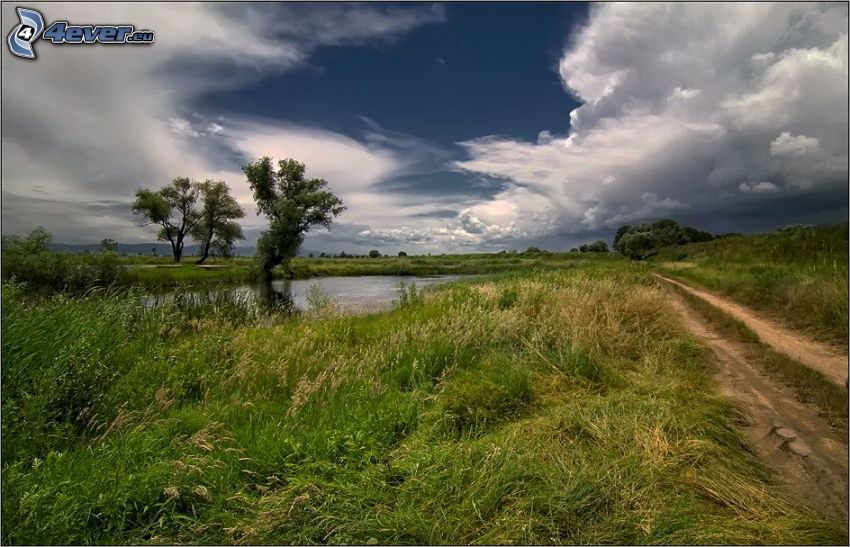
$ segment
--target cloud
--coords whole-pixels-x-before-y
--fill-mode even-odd
[[[674,214],[709,227],[740,207],[741,192],[748,194],[748,207],[772,194],[846,196],[848,133],[847,6],[836,4],[731,4],[720,10],[710,4],[605,3],[593,6],[586,26],[574,34],[557,67],[566,91],[584,103],[570,114],[569,134],[559,138],[544,130],[534,142],[489,135],[461,142],[468,156],[454,164],[460,170],[502,179],[506,185],[490,202],[512,204],[498,220],[480,214],[482,222],[514,227],[517,232],[547,234],[612,230],[622,223]],[[774,210],[775,224],[793,213],[790,199]],[[813,220],[828,209],[807,210]],[[806,203],[825,204],[829,199],[806,199]],[[484,201],[469,208],[475,212],[487,207]]]
[[[738,186],[741,192],[750,193],[769,193],[778,192],[779,188],[771,182],[764,181],[762,182],[758,182],[742,183]]]
[[[68,19],[77,22],[129,23],[156,31],[156,44],[143,47],[57,47],[39,43],[38,63],[16,60],[3,47],[2,126],[3,232],[25,232],[40,223],[57,234],[57,239],[66,242],[93,241],[107,235],[131,242],[152,240],[156,231],[128,225],[127,214],[105,216],[95,204],[106,201],[128,208],[135,187],[160,185],[177,176],[223,179],[231,185],[246,210],[253,212],[251,196],[238,165],[269,151],[277,157],[299,154],[318,175],[341,183],[355,204],[370,185],[399,170],[406,160],[403,151],[367,140],[359,142],[323,129],[284,124],[274,128],[243,117],[207,119],[192,107],[204,93],[237,88],[272,74],[285,72],[308,63],[313,50],[326,46],[352,46],[394,40],[418,26],[444,21],[446,15],[440,5],[395,6],[372,4],[293,4],[116,3],[110,4],[70,3],[52,4],[36,3],[28,6],[41,10],[47,20]],[[13,5],[2,4],[3,21],[16,20]],[[250,230],[261,222],[249,213],[245,226]]]
[[[804,135],[793,136],[788,132],[782,132],[770,145],[770,154],[773,156],[783,156],[800,157],[809,155],[817,152],[819,148],[819,142],[817,138],[808,137]]]
[[[168,126],[174,134],[179,136],[196,138],[201,136],[201,133],[193,128],[191,122],[182,118],[172,117],[168,119]]]

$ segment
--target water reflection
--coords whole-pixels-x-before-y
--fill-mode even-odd
[[[332,277],[297,280],[276,280],[249,285],[176,291],[147,297],[147,305],[155,306],[167,303],[177,304],[181,309],[199,309],[204,306],[219,309],[226,307],[255,307],[259,310],[276,313],[293,314],[310,308],[308,296],[311,286],[317,285],[318,292],[325,296],[338,308],[344,311],[356,313],[378,311],[391,308],[394,300],[398,298],[398,289],[400,282],[409,285],[413,283],[420,289],[468,277],[461,275],[445,275],[430,277],[408,276],[370,276]]]
[[[289,314],[293,313],[296,309],[295,301],[292,293],[292,284],[290,280],[280,280],[283,282],[265,281],[259,282],[251,287],[253,291],[257,305],[266,311],[276,313],[284,313]]]

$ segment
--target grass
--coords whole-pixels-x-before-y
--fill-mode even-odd
[[[820,339],[837,343],[846,349],[848,336],[848,224],[781,230],[766,234],[725,238],[709,242],[668,248],[652,258],[658,268],[665,273],[689,280],[729,296],[756,309],[772,314],[793,327],[806,330]]]
[[[392,312],[356,317],[316,313],[284,320],[257,312],[239,302],[145,307],[140,299],[107,291],[76,297],[31,298],[14,285],[3,287],[3,543],[546,543],[798,544],[846,542],[842,526],[787,504],[734,427],[738,410],[716,394],[706,354],[683,329],[668,302],[643,265],[600,260],[561,271],[501,275],[493,279],[447,285],[437,291],[401,299]]]
[[[805,403],[815,404],[833,426],[846,429],[848,424],[847,405],[847,391],[845,387],[836,384],[819,372],[773,349],[761,342],[757,334],[742,322],[676,285],[671,285],[707,322],[725,335],[736,341],[745,343],[749,360],[779,376],[784,383],[794,389],[797,399]]]
[[[82,292],[89,288],[114,285],[152,288],[247,283],[252,279],[253,258],[237,257],[230,259],[209,258],[203,266],[194,264],[196,257],[186,255],[178,265],[170,257],[120,256],[114,253],[77,254],[68,252],[25,253],[3,252],[3,281],[26,281],[31,288],[52,290],[58,292]],[[623,260],[617,255],[602,253],[553,253],[539,252],[367,258],[318,258],[296,257],[291,261],[289,270],[280,265],[273,272],[274,277],[303,279],[315,277],[384,275],[403,276],[427,276],[447,274],[487,274],[536,270],[556,270],[575,267],[590,262]]]
[[[569,253],[498,253],[484,254],[398,257],[318,258],[297,257],[292,260],[289,272],[279,266],[273,273],[278,279],[291,276],[297,279],[317,277],[385,275],[402,276],[425,276],[449,274],[487,274],[536,270],[555,270],[574,267],[592,261],[622,260],[620,256],[594,253],[589,254]],[[206,269],[195,265],[189,256],[179,266],[161,261],[143,264],[138,263],[137,257],[127,257],[124,281],[149,287],[230,282],[246,282],[250,279],[251,259],[242,257],[224,261],[209,261],[215,268]]]

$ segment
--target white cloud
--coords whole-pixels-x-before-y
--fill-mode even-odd
[[[455,164],[460,169],[506,180],[506,187],[494,200],[511,202],[516,230],[531,233],[550,227],[559,233],[614,228],[620,223],[685,212],[707,218],[736,208],[735,191],[764,196],[777,193],[781,187],[790,192],[835,192],[847,187],[847,5],[834,4],[728,4],[721,11],[711,4],[604,3],[593,6],[587,25],[574,35],[558,66],[565,88],[584,103],[570,114],[570,135],[559,139],[543,131],[535,143],[500,137],[483,137],[462,142],[469,158]]]
[[[788,132],[782,132],[770,145],[770,154],[774,156],[783,156],[800,157],[809,155],[817,152],[819,148],[819,142],[817,138],[810,137],[803,135],[793,136]]]
[[[242,86],[274,72],[284,72],[307,62],[314,48],[392,40],[418,26],[444,20],[444,10],[438,5],[395,6],[362,4],[296,5],[292,4],[138,3],[34,3],[48,21],[62,19],[83,22],[129,23],[156,31],[156,43],[143,47],[58,47],[39,43],[37,64],[14,59],[4,47],[2,68],[3,142],[2,172],[4,203],[16,202],[14,214],[3,208],[3,231],[25,231],[40,223],[54,232],[61,241],[91,241],[107,235],[125,242],[150,241],[155,231],[138,229],[128,208],[135,187],[160,185],[177,176],[224,179],[236,192],[245,209],[253,213],[252,200],[242,173],[232,169],[234,149],[250,159],[269,152],[277,157],[301,155],[315,173],[345,187],[355,203],[368,186],[398,169],[403,160],[398,152],[380,144],[359,143],[330,132],[284,124],[275,128],[244,119],[205,120],[190,107],[199,94]],[[107,222],[91,204],[104,200],[116,203]],[[2,4],[2,21],[16,20],[13,4]],[[55,211],[59,204],[77,212],[72,223]],[[259,220],[249,214],[246,226],[259,225]],[[227,77],[222,77],[221,63],[227,63]],[[109,233],[102,233],[105,221],[110,227]]]
[[[188,120],[176,117],[172,117],[168,119],[169,127],[174,134],[179,136],[196,138],[202,136],[192,125]]]

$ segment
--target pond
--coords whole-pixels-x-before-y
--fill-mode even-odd
[[[399,296],[399,285],[402,283],[408,286],[415,283],[417,290],[458,280],[479,276],[450,274],[435,276],[363,276],[327,277],[292,280],[274,280],[269,284],[241,285],[227,288],[199,289],[181,293],[181,296],[216,299],[233,297],[246,298],[259,304],[283,307],[290,305],[303,311],[309,308],[308,295],[314,285],[339,308],[348,312],[368,312],[389,309]],[[175,292],[149,296],[147,304],[152,305],[175,298]]]

